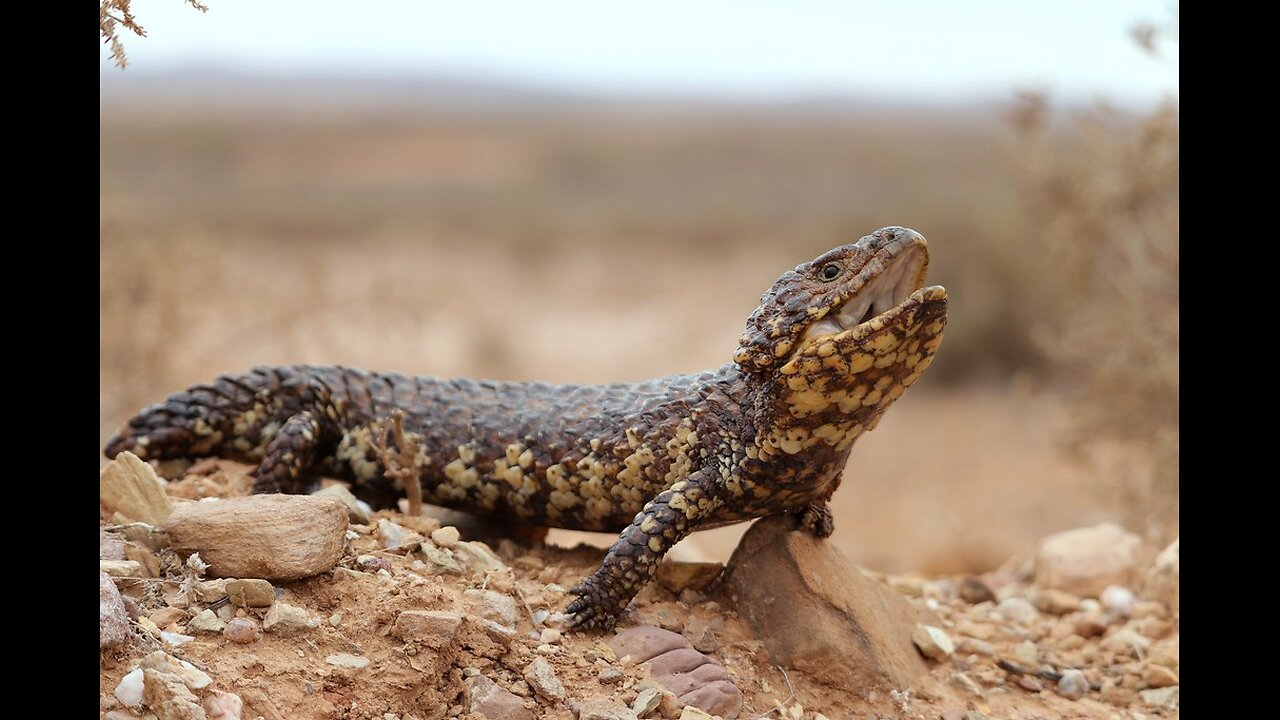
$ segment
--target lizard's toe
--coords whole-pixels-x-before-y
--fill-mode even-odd
[[[807,506],[801,514],[800,528],[819,538],[828,538],[834,533],[834,519],[830,508],[826,503]]]

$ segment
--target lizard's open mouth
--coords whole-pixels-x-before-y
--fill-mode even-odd
[[[922,291],[927,254],[919,247],[908,247],[896,256],[881,261],[880,268],[871,269],[876,274],[864,287],[810,326],[806,331],[801,344],[806,344],[813,339],[839,334],[859,327],[880,316],[900,308]],[[918,300],[925,301],[935,298],[922,296]],[[940,298],[945,299],[945,290]]]

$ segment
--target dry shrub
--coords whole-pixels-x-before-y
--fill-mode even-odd
[[[1056,268],[1051,294],[1061,299],[1054,320],[1036,329],[1037,339],[1074,388],[1077,412],[1069,446],[1102,467],[1121,492],[1128,525],[1162,541],[1178,534],[1179,362],[1179,119],[1177,102],[1170,99],[1137,119],[1101,105],[1075,113],[1063,127],[1054,126],[1044,96],[1026,95],[1013,116],[1024,141],[1025,186],[1041,240]]]
[[[128,64],[126,53],[117,33],[119,28],[130,31],[141,38],[146,36],[146,30],[138,24],[130,9],[131,0],[102,0],[100,7],[100,31],[104,44],[109,44],[114,63],[123,70]],[[186,3],[203,13],[208,11],[208,7],[197,0],[185,0]]]

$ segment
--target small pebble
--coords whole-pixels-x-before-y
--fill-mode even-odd
[[[215,612],[206,608],[192,618],[187,625],[188,631],[192,632],[215,633],[221,633],[225,628],[225,622],[217,616]]]
[[[1062,615],[1079,610],[1081,603],[1080,598],[1070,593],[1055,589],[1044,589],[1037,593],[1035,599],[1035,606],[1041,611],[1056,615]]]
[[[1114,612],[1122,617],[1130,617],[1133,613],[1137,600],[1133,592],[1125,587],[1112,585],[1105,588],[1098,598],[1102,606]]]
[[[1018,684],[1022,688],[1031,692],[1038,693],[1043,690],[1043,686],[1039,679],[1035,677],[1027,675],[1023,675],[1019,677]]]
[[[602,670],[599,674],[598,678],[601,683],[609,684],[618,682],[622,680],[625,674],[619,669],[615,667],[609,667]]]
[[[214,691],[204,698],[201,704],[206,713],[207,720],[241,720],[243,708],[243,702],[240,696],[233,693]]]
[[[540,643],[545,644],[553,644],[558,642],[561,640],[562,634],[559,630],[551,628],[547,628],[542,630],[539,637]]]
[[[1106,637],[1102,646],[1117,652],[1129,652],[1140,657],[1144,657],[1150,647],[1150,640],[1134,631],[1123,628]]]
[[[1074,629],[1076,634],[1084,638],[1098,637],[1104,634],[1107,628],[1107,624],[1101,616],[1096,613],[1086,611],[1074,619]]]
[[[1038,650],[1035,644],[1030,641],[1024,641],[1016,646],[1014,651],[1015,657],[1020,664],[1028,667],[1032,667],[1036,665],[1038,660]]]
[[[114,691],[115,698],[125,705],[131,707],[137,707],[142,705],[144,685],[144,673],[142,668],[137,668],[124,676]]]
[[[254,642],[259,638],[261,632],[257,622],[248,618],[236,618],[228,622],[223,632],[226,637],[232,642],[240,644],[246,644]]]
[[[924,656],[937,660],[944,660],[952,655],[955,649],[954,643],[944,631],[936,627],[922,624],[917,626],[912,636],[912,642]]]
[[[972,638],[961,638],[956,647],[964,653],[970,653],[987,656],[994,656],[996,651],[993,644],[984,640]]]
[[[325,657],[325,663],[344,669],[361,669],[368,666],[371,661],[367,658],[345,653],[339,653]]]
[[[984,602],[994,602],[996,597],[990,586],[979,578],[974,576],[968,576],[961,580],[957,592],[960,598],[969,604],[976,604]]]
[[[270,607],[275,601],[275,590],[269,581],[253,578],[255,579],[239,579],[231,580],[226,583],[225,589],[231,603],[238,606],[255,608]]]
[[[195,639],[193,636],[165,631],[159,631],[160,638],[166,643],[173,647],[181,647],[191,642]]]
[[[1089,688],[1089,683],[1082,671],[1075,669],[1065,671],[1059,680],[1057,691],[1060,696],[1073,700],[1077,700],[1083,697]]]
[[[1016,623],[1025,623],[1035,618],[1037,614],[1035,607],[1025,599],[1017,597],[1008,597],[1001,601],[995,611],[1006,620]]]
[[[1138,693],[1144,703],[1153,707],[1174,709],[1179,705],[1179,686],[1172,686],[1172,687],[1144,690]]]
[[[453,526],[446,526],[434,531],[430,534],[431,540],[440,547],[449,548],[455,547],[458,543],[460,539],[460,534],[457,528]]]
[[[1143,679],[1149,688],[1161,688],[1174,686],[1179,684],[1179,680],[1178,675],[1167,667],[1152,664],[1145,667],[1142,674]]]
[[[961,672],[951,677],[951,682],[956,685],[977,696],[982,696],[983,692],[981,686],[965,673]]]
[[[263,630],[280,635],[293,635],[315,628],[318,624],[318,620],[309,615],[306,610],[281,602],[276,602],[267,612],[263,621]]]

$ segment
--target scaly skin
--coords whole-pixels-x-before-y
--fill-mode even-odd
[[[826,538],[834,529],[828,500],[837,488],[852,445],[931,363],[946,322],[946,291],[940,287],[922,288],[928,258],[924,237],[904,228],[885,228],[785,273],[766,293],[750,319],[733,362],[706,373],[600,386],[442,379],[316,366],[261,368],[182,391],[136,415],[104,449],[108,458],[128,449],[144,459],[215,456],[256,464],[254,492],[302,492],[318,474],[349,480],[356,494],[381,507],[404,495],[398,481],[388,477],[373,445],[392,410],[402,410],[408,444],[418,453],[423,500],[434,504],[559,528],[622,532],[598,570],[570,591],[577,596],[567,609],[578,627],[608,628],[653,575],[665,552],[693,530],[782,513],[799,514],[802,528]],[[856,325],[837,311],[883,291],[899,276],[891,302],[873,305],[874,317]]]

